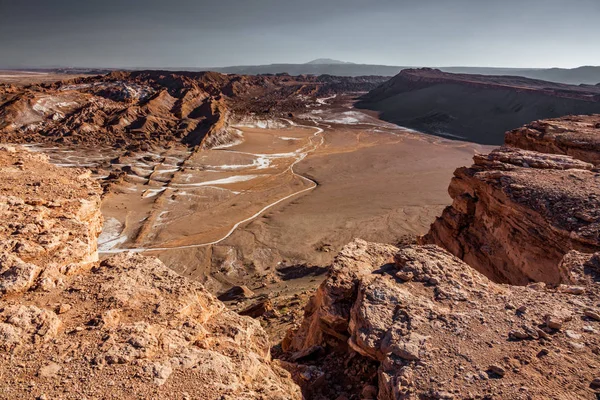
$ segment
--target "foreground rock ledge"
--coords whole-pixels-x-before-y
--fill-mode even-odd
[[[585,116],[571,116],[554,119],[536,121],[506,133],[505,142],[509,146],[546,153],[567,155],[600,166],[600,114]]]
[[[495,281],[520,285],[540,281],[554,284],[567,283],[565,272],[559,268],[560,260],[570,249],[590,253],[600,250],[600,175],[591,164],[565,155],[547,154],[512,148],[501,148],[488,155],[475,155],[472,167],[457,169],[448,190],[454,201],[433,224],[430,231],[423,239],[424,243],[436,244],[446,249]]]
[[[540,283],[527,287],[513,287],[494,283],[452,255],[434,245],[412,246],[401,249],[357,240],[344,248],[336,260],[329,275],[307,307],[304,321],[297,330],[290,332],[284,343],[289,358],[307,365],[295,368],[312,372],[301,376],[307,388],[322,383],[322,389],[336,383],[325,381],[338,367],[347,372],[361,357],[374,361],[378,366],[378,375],[364,385],[363,398],[392,399],[461,399],[492,398],[515,399],[595,399],[594,382],[600,366],[598,334],[600,327],[597,305],[600,295],[597,284],[600,261],[600,254],[588,255],[572,251],[564,258],[562,267],[578,285],[549,289]],[[341,367],[329,364],[337,351],[342,358]]]
[[[200,284],[180,277],[156,259],[132,254],[121,254],[101,263],[88,263],[94,259],[99,217],[97,200],[100,190],[87,176],[79,177],[77,170],[63,170],[47,164],[43,158],[17,149],[0,149],[0,182],[17,184],[20,176],[24,180],[11,193],[9,185],[2,186],[4,196],[1,211],[16,218],[17,226],[7,219],[3,219],[4,234],[17,237],[30,246],[44,249],[27,259],[19,250],[22,246],[4,247],[0,285],[13,288],[0,298],[0,398],[44,398],[51,399],[120,398],[259,399],[301,399],[301,394],[288,373],[271,360],[269,340],[258,322],[229,311]],[[40,278],[49,264],[55,263],[61,279],[52,281],[52,285],[41,284]],[[67,257],[62,254],[73,247],[70,243],[85,237],[86,252]],[[62,230],[65,225],[69,230],[53,241],[55,251],[43,248],[47,237]],[[21,221],[35,221],[39,219],[54,224],[39,232]],[[25,186],[35,170],[41,177],[34,186]],[[90,268],[63,267],[67,261],[75,266],[86,262]],[[70,204],[86,204],[85,213]],[[6,228],[19,230],[16,235],[6,234]],[[50,204],[57,199],[69,199],[60,205]],[[15,289],[14,281],[27,282]],[[30,198],[34,193],[38,200],[31,204]],[[57,208],[62,215],[53,220]]]

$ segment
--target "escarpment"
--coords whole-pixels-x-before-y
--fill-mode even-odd
[[[448,190],[454,201],[435,222],[422,242],[437,244],[443,247],[495,281],[523,285],[533,281],[541,281],[554,284],[563,282],[565,278],[558,265],[563,255],[573,249],[587,252],[600,251],[600,176],[592,170],[593,165],[565,156],[544,154],[517,149],[502,148],[484,156],[476,156],[474,165],[468,168],[458,168]]]
[[[539,152],[569,155],[573,157],[600,166],[600,114],[591,116],[572,116],[547,120],[536,121],[506,133],[505,140],[506,145]]]
[[[0,179],[2,223],[2,255],[0,259],[0,374],[3,378],[1,398],[188,398],[301,399],[300,392],[287,373],[270,358],[270,343],[259,323],[230,311],[200,284],[179,276],[157,259],[133,254],[120,254],[101,263],[96,263],[96,240],[102,220],[98,209],[100,189],[83,170],[58,168],[47,163],[44,157],[13,148],[2,148],[0,152]]]
[[[572,249],[588,253],[600,250],[600,175],[593,163],[597,159],[593,156],[598,134],[595,127],[600,121],[600,116],[584,116],[537,122],[507,134],[507,144],[543,151],[547,151],[551,154],[514,148],[503,147],[487,155],[475,155],[473,166],[456,170],[449,188],[453,203],[432,226],[422,242],[440,245],[495,281],[522,285],[532,281],[541,281],[554,284],[566,282],[564,273],[559,267],[561,258]],[[533,130],[532,126],[538,127],[552,133],[544,133],[540,130]]]
[[[456,74],[428,68],[403,70],[397,75],[360,98],[359,107],[377,111],[384,120],[434,135],[486,144],[499,145],[503,143],[505,131],[537,119],[555,118],[573,114],[600,114],[600,87],[591,85],[570,85],[522,77],[498,75]]]

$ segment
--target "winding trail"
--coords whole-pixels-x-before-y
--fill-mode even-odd
[[[196,248],[209,246],[217,244],[229,238],[236,230],[239,226],[255,219],[269,209],[293,197],[314,189],[318,184],[312,179],[296,173],[293,168],[298,163],[324,143],[324,139],[322,135],[324,129],[317,126],[301,125],[286,119],[282,119],[293,126],[303,127],[316,130],[313,137],[320,136],[320,142],[316,144],[310,149],[304,152],[300,152],[298,157],[288,168],[292,175],[300,178],[311,185],[306,188],[286,196],[264,207],[256,213],[249,217],[234,224],[230,230],[224,236],[217,240],[211,242],[187,245],[167,247],[139,248],[122,248],[106,250],[99,250],[98,254],[114,254],[126,252],[142,253],[145,252],[160,251]],[[310,140],[312,145],[312,136]],[[320,124],[315,121],[318,126]]]

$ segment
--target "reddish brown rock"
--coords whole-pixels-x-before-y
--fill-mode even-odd
[[[591,164],[562,155],[545,154],[518,149],[501,148],[488,155],[475,155],[473,167],[457,169],[449,187],[453,202],[436,221],[422,241],[440,245],[495,281],[522,285],[535,281],[557,284],[565,281],[565,272],[559,268],[560,261],[565,254],[573,249],[585,252],[600,251],[600,177]]]
[[[4,222],[0,228],[0,295],[23,292],[33,287],[49,289],[61,284],[66,277],[90,266],[97,260],[97,246],[96,239],[102,227],[103,219],[99,210],[101,189],[88,171],[81,169],[63,169],[50,165],[45,156],[5,146],[0,148],[0,220]]]
[[[239,133],[230,126],[241,119],[251,116],[258,118],[287,117],[290,112],[306,109],[307,98],[315,102],[317,97],[352,91],[367,91],[388,79],[384,77],[357,77],[307,76],[293,77],[288,75],[264,76],[227,75],[214,72],[137,71],[130,72],[115,71],[107,75],[79,78],[68,81],[19,88],[12,86],[0,87],[0,140],[7,143],[47,142],[95,145],[104,144],[133,149],[154,144],[166,145],[177,142],[208,148],[229,143],[239,138]]]
[[[157,259],[130,253],[119,254],[97,265],[96,241],[100,222],[98,188],[84,171],[73,169],[65,170],[49,165],[44,157],[14,149],[2,149],[0,153],[0,213],[3,239],[0,284],[6,294],[0,299],[0,374],[3,380],[1,398],[175,398],[213,399],[224,398],[299,400],[302,394],[290,377],[270,356],[270,342],[259,322],[230,311],[200,284],[178,275]],[[19,245],[10,245],[13,240],[29,243],[27,249],[41,249],[24,253]],[[26,290],[37,285],[46,290]],[[54,284],[45,284],[47,278]]]
[[[506,145],[539,152],[568,155],[595,165],[600,165],[600,114],[588,116],[570,116],[561,118],[537,121],[506,133],[505,140]]]
[[[598,340],[588,325],[597,323],[585,316],[585,309],[599,300],[600,291],[590,271],[600,253],[593,256],[572,252],[563,262],[563,267],[590,292],[588,296],[574,296],[553,290],[496,284],[455,257],[435,245],[411,246],[399,249],[357,240],[345,248],[335,262],[328,277],[311,300],[301,326],[290,334],[289,357],[323,347],[316,359],[302,360],[300,369],[313,371],[311,377],[336,376],[336,371],[349,376],[349,365],[360,363],[360,357],[376,362],[378,372],[376,382],[377,399],[496,398],[524,399],[529,398],[594,398],[594,391],[589,384],[596,376]],[[564,332],[546,328],[547,315],[561,321]],[[327,389],[322,389],[311,398],[319,399],[330,398]],[[405,281],[396,277],[397,271],[413,275],[413,280]],[[362,356],[345,357],[346,363],[336,364],[336,355],[343,358],[354,351]],[[518,311],[525,303],[527,307],[526,313]],[[337,384],[325,381],[324,388]],[[304,385],[311,388],[309,375]],[[509,334],[517,331],[523,333],[516,337]]]

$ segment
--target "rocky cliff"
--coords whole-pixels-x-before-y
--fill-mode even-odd
[[[519,287],[496,284],[444,250],[434,245],[410,246],[401,249],[357,240],[344,248],[336,260],[329,275],[307,307],[304,322],[284,340],[288,359],[300,364],[294,366],[297,379],[313,399],[387,399],[585,399],[594,399],[600,383],[597,373],[599,345],[600,313],[597,307],[600,291],[597,284],[600,253],[593,255],[572,252],[562,261],[576,285],[566,285],[551,289],[540,283]]]
[[[533,281],[540,281],[557,284],[564,281],[564,271],[558,270],[561,257],[572,249],[588,252],[600,251],[600,177],[593,170],[593,165],[567,156],[546,154],[511,148],[500,148],[487,155],[474,156],[475,163],[470,168],[458,168],[448,190],[454,201],[436,221],[422,241],[440,245],[495,281],[523,285]]]
[[[527,399],[595,399],[600,393],[599,363],[600,295],[600,178],[589,151],[581,152],[563,148],[562,154],[548,154],[517,148],[502,147],[486,155],[476,155],[472,167],[458,169],[448,189],[454,202],[432,226],[422,245],[412,245],[401,248],[355,240],[338,255],[328,275],[308,304],[301,324],[289,332],[282,344],[285,351],[283,358],[308,397],[317,399],[358,397],[364,399],[479,399],[486,398]],[[588,145],[576,139],[578,126],[595,126],[595,122],[585,117],[572,117],[557,121],[542,121],[537,124],[560,125],[576,146],[588,149]],[[591,142],[594,134],[582,132]],[[566,141],[554,137],[562,146]]]
[[[2,219],[0,274],[0,373],[3,381],[0,390],[0,399],[27,398],[53,399],[110,398],[257,399],[301,399],[300,392],[287,373],[271,360],[269,340],[258,322],[231,312],[199,284],[180,277],[156,259],[133,254],[121,254],[98,264],[96,260],[96,240],[102,220],[98,210],[100,189],[86,171],[74,169],[63,170],[47,163],[44,157],[13,148],[1,148],[0,153],[0,208]]]
[[[503,143],[505,132],[534,120],[560,117],[571,114],[591,114],[600,112],[600,87],[568,85],[514,76],[495,76],[489,75],[455,74],[425,68],[423,69],[407,69],[362,97],[357,106],[379,112],[382,119],[424,132],[445,137],[471,141],[479,143],[499,145]]]
[[[573,157],[600,166],[600,114],[590,116],[571,116],[562,118],[538,121],[526,125],[520,128],[507,132],[505,138],[506,145],[514,147],[546,153],[569,155]]]
[[[490,155],[477,155],[471,168],[458,168],[448,190],[454,202],[435,222],[422,242],[440,245],[495,281],[523,285],[533,280],[556,284],[565,281],[564,272],[558,269],[562,256],[573,249],[585,252],[600,251],[600,178],[593,163],[598,155],[594,151],[600,131],[596,127],[600,120],[600,116],[582,116],[537,122],[507,133],[507,143],[527,149],[548,151],[552,154],[506,147],[493,151]],[[570,154],[577,158],[562,154]]]

